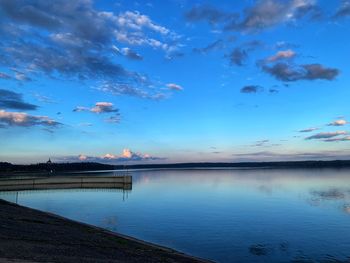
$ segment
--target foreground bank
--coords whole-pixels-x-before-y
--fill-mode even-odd
[[[174,250],[162,247],[138,240],[89,225],[80,223],[51,214],[28,208],[4,201],[0,199],[0,262],[4,262],[14,260],[17,262],[129,262],[185,262],[191,263],[210,262],[185,255]]]

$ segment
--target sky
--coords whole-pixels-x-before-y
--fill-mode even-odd
[[[280,0],[208,1],[172,0],[147,1],[77,0],[0,0],[0,160],[15,163],[34,163],[49,160],[60,162],[147,163],[268,161],[350,159],[350,111],[349,107],[350,89],[350,0]]]

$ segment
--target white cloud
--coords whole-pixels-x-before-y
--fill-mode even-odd
[[[15,79],[19,81],[31,81],[31,78],[27,76],[27,75],[22,72],[15,72]]]
[[[311,128],[307,128],[305,129],[299,130],[299,132],[306,133],[306,132],[310,132],[320,129],[315,127],[309,127]]]
[[[293,152],[285,153],[281,152],[263,151],[239,154],[239,153],[232,155],[236,162],[242,161],[240,162],[263,161],[294,161],[317,160],[329,160],[342,159],[348,160],[350,155],[350,151],[342,151],[336,150],[338,151],[329,151],[307,152]]]
[[[164,35],[169,34],[170,30],[162,26],[155,24],[148,16],[140,14],[139,12],[135,11],[136,12],[127,11],[123,13],[122,13],[117,16],[113,16],[113,19],[119,27],[127,29],[130,29],[140,31],[144,29],[144,28],[152,30],[161,34]],[[112,17],[111,13],[110,16]]]
[[[80,160],[81,161],[105,162],[111,163],[124,162],[146,161],[153,160],[160,160],[165,158],[163,158],[155,157],[148,154],[138,153],[140,152],[134,152],[129,149],[123,149],[122,153],[118,155],[119,154],[114,154],[108,153],[103,155],[99,157],[85,155],[81,153],[78,157],[72,158],[71,157],[72,161]]]
[[[0,79],[10,79],[13,78],[9,75],[5,73],[1,72],[0,73]]]
[[[60,125],[60,123],[46,116],[42,116],[30,115],[26,113],[20,112],[9,112],[4,110],[0,110],[0,124],[10,126],[19,126],[23,127],[38,126],[38,125],[43,126],[48,126],[52,127]]]
[[[90,80],[94,86],[104,81],[117,85],[121,83],[135,86],[141,90],[148,90],[141,79],[146,76],[141,73],[129,71],[114,58],[115,50],[112,46],[118,46],[125,43],[138,46],[149,47],[165,51],[166,56],[180,48],[179,36],[164,26],[154,21],[148,16],[135,11],[128,11],[120,13],[107,12],[97,9],[92,0],[60,0],[52,2],[43,0],[33,1],[10,0],[12,1],[0,1],[1,19],[7,22],[0,28],[2,40],[0,47],[1,59],[4,65],[8,67],[4,72],[15,69],[20,71],[15,73],[13,78],[22,81],[43,75],[50,77],[58,77],[68,80]],[[124,48],[120,50],[128,59],[141,60],[142,56],[129,48]],[[0,78],[4,79],[10,77],[5,73],[1,73]]]
[[[114,107],[113,103],[109,102],[96,102],[95,106],[90,108],[82,106],[77,106],[73,111],[78,112],[87,111],[91,111],[89,112],[100,114],[100,113],[104,113],[119,112],[119,109],[115,108]]]
[[[90,109],[91,112],[98,113],[113,112],[117,112],[118,110],[119,109],[114,109],[113,104],[114,103],[106,102],[97,102],[94,107]]]
[[[280,51],[279,51],[274,55],[268,58],[267,59],[268,62],[274,62],[279,60],[295,58],[296,54],[293,50],[289,49],[288,50]]]
[[[150,88],[150,84],[143,80],[143,82],[144,88],[139,88],[140,84],[137,87],[129,83],[120,83],[106,82],[102,84],[98,87],[96,89],[101,91],[103,92],[110,93],[117,96],[121,95],[125,95],[142,98],[146,99],[159,100],[163,99],[167,97],[166,94],[162,93],[157,89],[153,87],[154,88]]]
[[[82,161],[83,161],[87,160],[87,156],[86,155],[82,155],[82,154],[78,156],[78,159]]]
[[[343,119],[338,119],[340,120],[337,120],[328,124],[328,126],[343,126],[347,124],[348,123],[347,121]]]
[[[122,48],[121,50],[121,54],[122,54],[126,57],[130,59],[137,60],[141,60],[144,58],[141,55],[134,51],[129,48]]]
[[[177,84],[173,83],[168,83],[166,86],[171,90],[182,91],[183,89],[183,87]]]
[[[114,31],[116,39],[120,42],[139,46],[144,45],[152,47],[158,49],[162,49],[167,51],[171,51],[174,47],[174,45],[163,42],[165,38],[170,38],[172,41],[179,37],[174,33],[169,30],[169,29],[154,22],[147,16],[143,15],[136,11],[135,12],[127,11],[116,16],[110,15],[111,19],[116,25],[118,29]],[[154,34],[154,33],[160,34],[162,40],[149,36]],[[148,31],[153,32],[153,34],[149,34]]]
[[[305,138],[306,140],[317,139],[327,139],[335,137],[340,135],[344,135],[349,134],[345,131],[336,131],[334,132],[323,132],[315,134],[311,136]]]
[[[239,24],[234,21],[232,25],[227,27],[229,29],[233,29],[247,31],[258,31],[267,28],[279,25],[280,24],[297,21],[297,20],[309,15],[312,17],[317,17],[320,13],[315,0],[288,0],[284,1],[274,0],[262,0],[258,1],[255,1],[255,5],[245,10],[245,17]]]
[[[122,157],[126,158],[130,158],[134,155],[133,154],[130,149],[123,149],[122,156]]]
[[[340,137],[332,138],[324,140],[324,141],[329,142],[335,142],[346,141],[350,141],[350,136],[342,136],[344,137]]]
[[[112,123],[116,123],[114,124],[120,123],[120,121],[121,119],[119,114],[117,114],[112,116],[111,116],[105,119],[105,122]]]

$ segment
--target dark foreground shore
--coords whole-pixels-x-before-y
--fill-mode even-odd
[[[0,200],[0,262],[114,262],[128,262],[132,263],[137,262],[143,263],[150,262],[180,262],[189,263],[210,262],[188,256],[170,249],[158,246],[118,234],[99,228],[67,219],[51,214],[28,208]]]

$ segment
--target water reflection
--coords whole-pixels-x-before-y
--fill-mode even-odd
[[[187,253],[222,262],[348,262],[350,254],[350,216],[350,170],[343,169],[277,170],[263,169],[259,170],[165,170],[132,172],[133,180],[133,191],[128,193],[127,202],[123,202],[123,192],[105,191],[56,191],[21,193],[18,203],[52,212],[152,242],[171,247]],[[5,196],[0,192],[0,198]]]
[[[344,212],[350,214],[350,204],[344,204],[343,208]]]
[[[125,189],[124,187],[118,188],[68,188],[67,189],[65,185],[62,189],[57,188],[53,189],[37,190],[23,190],[15,191],[17,190],[4,191],[0,191],[0,199],[1,199],[18,204],[21,204],[27,200],[33,197],[38,198],[43,201],[44,201],[47,196],[54,196],[74,194],[84,193],[84,194],[107,193],[112,193],[116,194],[121,197],[123,202],[127,200],[131,191],[132,191],[129,186]]]
[[[311,191],[311,194],[316,197],[317,200],[325,201],[330,200],[337,200],[346,199],[347,193],[349,192],[350,194],[349,190],[341,189],[325,189],[327,190]]]
[[[309,201],[310,204],[314,206],[323,206],[327,207],[331,206],[335,208],[339,207],[339,211],[342,211],[346,213],[346,214],[350,214],[350,188],[332,188],[331,186],[331,188],[319,190],[311,190],[310,193],[311,197]]]
[[[265,256],[272,253],[274,248],[268,244],[254,244],[249,247],[249,252],[254,255],[259,256]]]
[[[117,216],[110,216],[105,218],[104,217],[104,221],[103,223],[106,229],[113,231],[116,231],[117,229],[118,224],[118,220]]]

